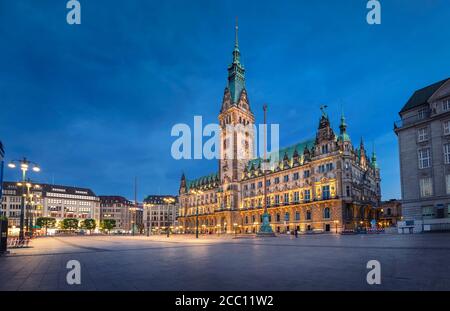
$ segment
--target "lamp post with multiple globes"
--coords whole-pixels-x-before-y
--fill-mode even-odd
[[[25,219],[24,218],[25,214],[26,192],[27,191],[26,184],[26,177],[27,171],[31,168],[35,172],[40,172],[40,167],[34,162],[28,160],[24,157],[23,159],[19,160],[12,160],[8,165],[8,167],[13,169],[18,168],[22,171],[22,182],[17,184],[22,187],[21,211],[20,216],[20,223],[19,240],[24,240],[24,223]]]
[[[175,198],[171,197],[166,197],[162,200],[168,205],[168,207],[176,201]],[[169,221],[167,224],[166,234],[167,232],[167,237],[169,237],[170,233],[171,226]],[[169,212],[168,210],[168,214],[169,216]]]
[[[198,201],[199,196],[203,194],[203,191],[193,189],[195,190],[191,190],[191,193],[195,195],[196,197],[196,237],[198,240],[199,234],[199,227],[198,229],[199,223],[198,218],[199,214]]]

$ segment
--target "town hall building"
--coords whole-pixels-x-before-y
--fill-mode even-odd
[[[278,150],[278,161],[266,171],[267,203],[270,224],[274,232],[281,233],[297,229],[301,232],[332,232],[344,229],[368,228],[374,219],[381,199],[380,184],[380,174],[375,153],[369,155],[361,138],[359,146],[354,146],[347,131],[346,120],[342,114],[338,134],[332,129],[327,112],[323,108],[315,136],[308,140]],[[221,130],[220,139],[219,171],[193,180],[182,174],[179,192],[179,202],[180,206],[178,222],[184,233],[195,233],[197,229],[197,220],[199,234],[224,233],[254,233],[258,231],[264,211],[263,162],[261,158],[254,158],[253,153],[255,142],[254,133],[246,126],[255,124],[255,118],[251,108],[245,84],[245,69],[240,59],[240,53],[236,26],[235,44],[232,63],[228,68],[228,82],[224,92],[221,109],[218,117]],[[240,125],[244,125],[231,133],[227,133],[231,126]]]

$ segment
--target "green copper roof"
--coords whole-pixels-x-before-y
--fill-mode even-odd
[[[347,125],[346,123],[344,114],[342,112],[341,118],[341,122],[339,127],[340,129],[340,134],[338,138],[338,141],[350,142],[351,141],[350,137],[347,132],[346,129],[347,129]]]
[[[310,139],[281,149],[278,151],[279,161],[283,161],[283,160],[286,154],[289,161],[291,161],[296,150],[300,158],[303,154],[304,150],[306,147],[310,150],[314,147],[315,143],[315,139]],[[247,168],[249,169],[253,166],[256,170],[262,161],[262,158],[258,158],[252,160],[248,162]],[[267,155],[267,159],[270,160],[274,153],[272,152]]]
[[[350,136],[346,133],[342,133],[344,134],[340,134],[338,138],[338,140],[341,140],[345,142],[347,141],[350,142],[351,140]]]
[[[206,175],[193,180],[188,180],[186,181],[186,185],[187,191],[188,191],[193,188],[195,189],[200,188],[213,188],[218,186],[219,177],[218,173],[211,173],[213,174]]]
[[[231,98],[232,103],[236,103],[238,102],[243,89],[245,89],[245,70],[244,66],[240,63],[240,52],[238,42],[238,26],[236,21],[235,34],[235,46],[233,52],[233,60],[228,69],[228,88],[230,92]]]
[[[375,152],[372,153],[371,163],[374,168],[378,168],[377,160]]]

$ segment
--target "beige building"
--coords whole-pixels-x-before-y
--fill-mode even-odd
[[[178,204],[178,197],[167,195],[150,195],[144,200],[143,211],[143,223],[146,235],[155,234],[167,233],[167,229],[171,232],[178,232],[178,225],[177,221],[179,205]]]
[[[348,228],[367,227],[376,214],[374,207],[378,207],[380,200],[380,173],[374,152],[370,158],[362,141],[355,148],[347,132],[347,125],[342,115],[338,135],[332,128],[323,106],[318,129],[313,137],[278,151],[278,162],[272,164],[267,175],[267,204],[272,228],[276,232],[291,231],[295,229],[302,231],[333,231]],[[221,129],[219,171],[206,176],[189,180],[183,173],[179,191],[180,199],[179,224],[185,232],[194,233],[197,227],[197,217],[199,231],[211,233],[255,232],[261,223],[264,204],[263,200],[264,194],[262,160],[254,157],[255,143],[254,132],[245,127],[256,123],[250,106],[245,85],[245,70],[240,61],[240,51],[236,39],[232,62],[228,69],[228,84],[223,95],[222,106],[218,118]],[[272,152],[269,157],[276,155]]]
[[[114,219],[116,223],[116,227],[111,231],[122,233],[129,233],[136,224],[136,207],[134,203],[121,196],[103,196],[99,196],[100,202],[100,220],[102,221],[106,219]]]
[[[402,206],[401,201],[393,199],[391,200],[382,202],[378,211],[378,220],[379,224],[383,227],[387,227],[396,226],[398,222],[402,220]]]

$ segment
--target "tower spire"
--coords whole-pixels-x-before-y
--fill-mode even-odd
[[[240,96],[242,92],[245,88],[245,70],[243,66],[240,61],[240,54],[238,38],[238,19],[236,16],[235,33],[235,45],[233,51],[233,58],[232,62],[228,68],[228,87],[230,94],[232,104],[236,104],[239,100]]]
[[[372,156],[371,161],[374,168],[378,168],[377,159],[375,149],[375,144],[376,143],[372,142]]]
[[[236,15],[235,30],[235,50],[239,50],[238,37],[238,18]]]

